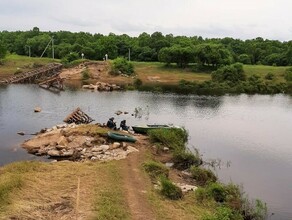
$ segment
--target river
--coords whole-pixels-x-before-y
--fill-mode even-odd
[[[17,160],[42,159],[28,154],[20,147],[20,143],[30,137],[17,135],[18,130],[28,133],[33,133],[45,127],[49,128],[56,124],[60,124],[65,117],[78,106],[98,122],[105,123],[109,117],[114,116],[118,124],[122,119],[126,119],[128,125],[152,123],[163,124],[171,123],[185,127],[189,132],[190,137],[189,142],[190,149],[198,148],[205,159],[219,159],[223,161],[221,169],[217,169],[220,180],[224,182],[231,182],[242,185],[251,198],[259,198],[268,204],[269,212],[275,214],[268,219],[292,219],[292,114],[292,97],[285,95],[265,95],[209,96],[183,96],[171,94],[161,94],[132,91],[122,92],[98,92],[70,90],[56,94],[32,85],[11,85],[0,87],[0,166]],[[130,114],[117,116],[113,113],[118,110],[134,112],[135,108],[141,108],[139,117],[135,117]],[[42,112],[35,114],[33,110],[37,106],[42,107]],[[230,167],[226,166],[230,161]]]

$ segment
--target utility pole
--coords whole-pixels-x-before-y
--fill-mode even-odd
[[[128,59],[130,63],[130,48],[127,50],[129,50],[128,55]]]

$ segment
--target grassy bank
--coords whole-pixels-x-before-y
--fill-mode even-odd
[[[114,219],[196,219],[201,219],[205,213],[211,213],[212,207],[208,206],[204,207],[195,201],[195,195],[192,193],[179,200],[171,200],[167,199],[156,190],[151,184],[151,179],[145,172],[142,165],[144,163],[153,157],[148,147],[146,148],[141,148],[139,153],[137,153],[124,160],[107,162],[86,162],[80,163],[67,161],[54,163],[34,162],[18,162],[10,164],[0,168],[0,219]]]
[[[0,71],[0,78],[3,78],[8,77],[16,73],[18,73],[25,72],[49,63],[55,62],[59,62],[59,60],[58,59],[44,58],[31,57],[16,55],[7,55],[5,59],[1,60]]]

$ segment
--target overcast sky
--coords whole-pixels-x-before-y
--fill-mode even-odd
[[[117,34],[127,34],[131,36],[137,36],[143,32],[152,33],[158,30],[164,34],[171,33],[175,35],[199,36],[206,37],[230,37],[244,39],[251,39],[259,36],[264,38],[273,39],[284,41],[292,40],[292,0],[103,0],[0,0],[0,31],[6,30],[10,31],[21,30],[30,30],[35,26],[39,27],[41,31],[53,31],[66,30],[74,32],[80,31],[94,33],[101,33],[106,35],[111,32]]]

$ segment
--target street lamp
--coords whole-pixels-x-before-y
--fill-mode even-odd
[[[28,47],[29,51],[29,57],[31,57],[31,47],[29,45],[25,45],[25,47]]]

